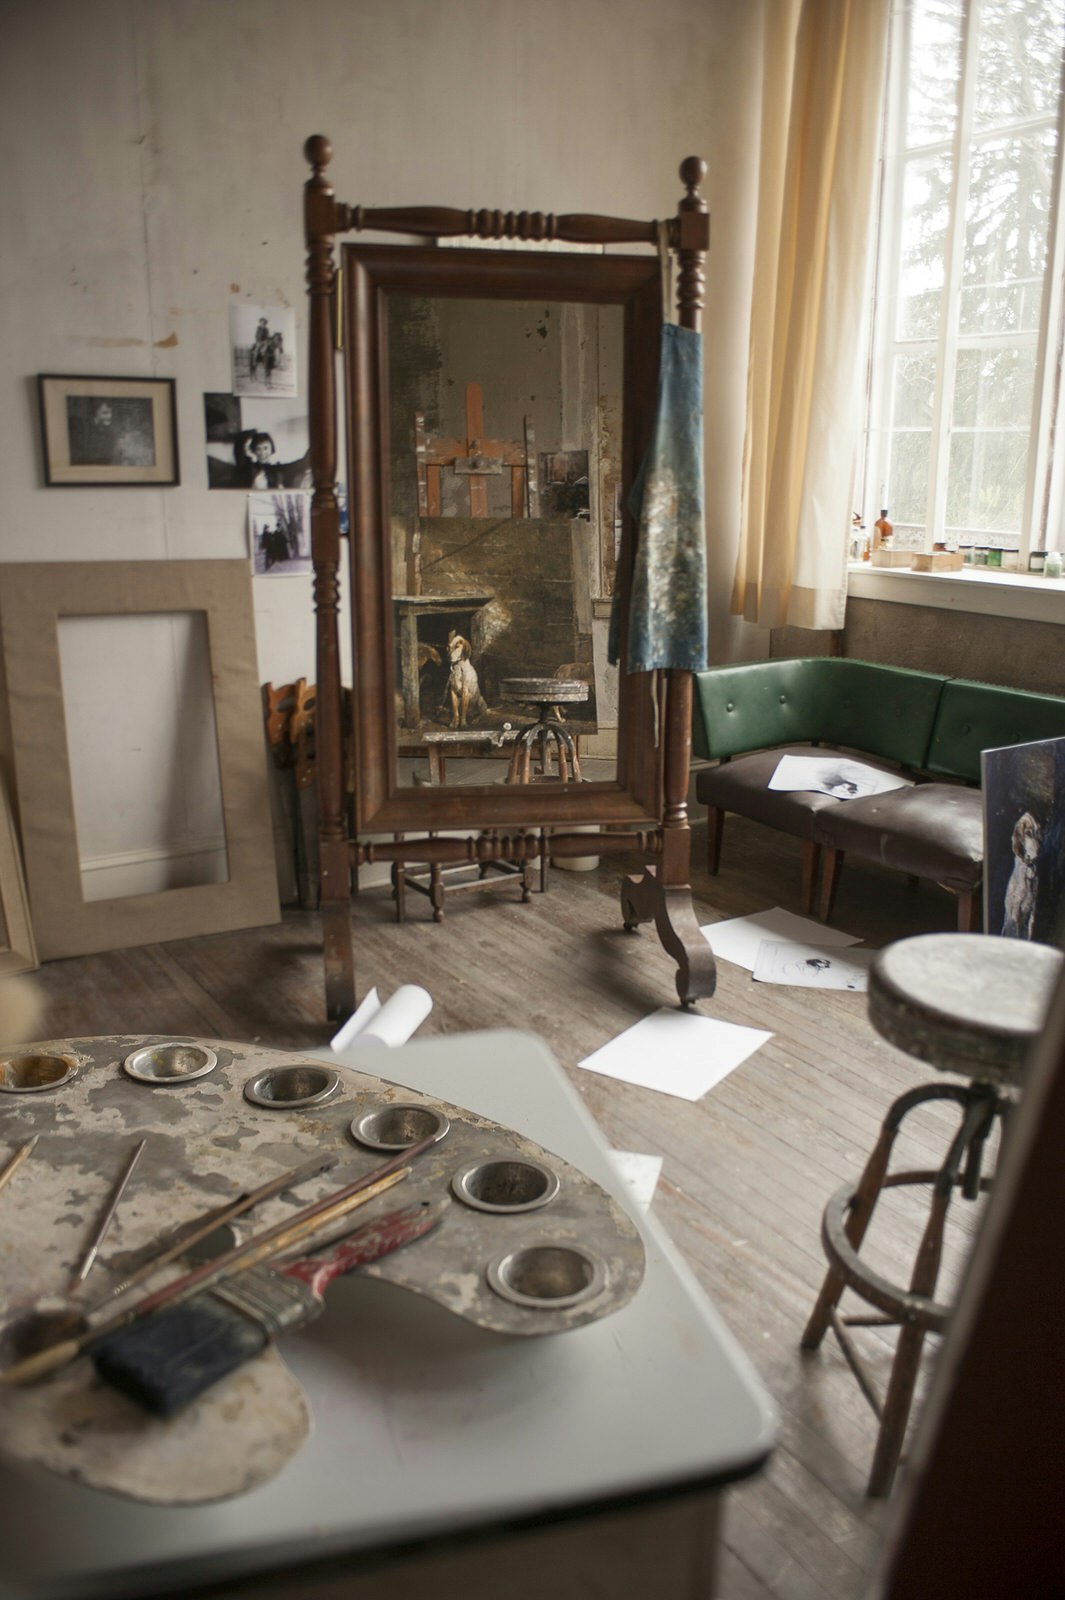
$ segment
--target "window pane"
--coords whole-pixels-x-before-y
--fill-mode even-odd
[[[947,155],[910,160],[905,167],[897,337],[904,339],[935,337],[938,328],[945,271],[945,255],[953,164]]]
[[[896,525],[905,524],[922,528],[926,525],[931,435],[929,429],[906,431],[894,431],[891,440],[891,455],[885,503],[889,506],[891,519]]]
[[[1064,7],[1059,0],[984,0],[979,9],[978,56],[974,110],[976,127],[999,125],[1040,116],[1056,117],[1060,83]]]
[[[1035,342],[1023,345],[989,350],[974,349],[960,350],[958,354],[953,409],[954,428],[1017,428],[1027,433],[1031,416],[1035,370]]]
[[[911,67],[907,86],[905,143],[908,148],[951,139],[954,134],[957,110],[957,84],[960,67],[960,45],[962,0],[915,0],[912,10]]]
[[[935,353],[929,352],[924,354],[904,355],[896,357],[893,390],[892,418],[895,428],[929,427],[932,419],[936,365]]]
[[[1045,273],[1050,197],[1056,139],[1052,129],[1027,137],[990,140],[972,151],[969,197],[966,212],[966,235],[959,333],[1036,332],[1039,324],[1042,280]]]
[[[1028,430],[1002,430],[997,432],[955,432],[951,437],[949,456],[949,482],[946,519],[949,536],[957,536],[963,543],[965,530],[986,534],[992,541],[1014,546],[1019,544],[1027,469],[1029,438]]]

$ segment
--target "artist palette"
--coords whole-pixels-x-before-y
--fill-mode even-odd
[[[612,1313],[629,1301],[643,1279],[643,1245],[634,1223],[604,1189],[557,1156],[503,1126],[363,1072],[240,1043],[118,1036],[46,1042],[0,1059],[0,1163],[35,1134],[38,1144],[0,1196],[0,1261],[4,1262],[0,1365],[9,1360],[20,1321],[43,1303],[63,1304],[71,1273],[115,1178],[139,1138],[148,1143],[95,1266],[75,1303],[76,1310],[95,1305],[166,1231],[322,1153],[336,1156],[332,1169],[258,1206],[234,1224],[238,1239],[257,1233],[362,1176],[408,1146],[432,1137],[404,1182],[331,1230],[334,1236],[395,1206],[447,1198],[446,1215],[428,1236],[360,1270],[412,1292],[494,1335],[527,1337],[565,1332]],[[34,1387],[0,1389],[0,1435],[5,1449],[101,1487],[145,1499],[191,1502],[237,1492],[272,1475],[307,1436],[311,1424],[301,1392],[273,1348],[224,1380],[171,1422],[161,1424],[95,1381],[87,1356]],[[367,1059],[383,1066],[388,1053],[377,1049]]]

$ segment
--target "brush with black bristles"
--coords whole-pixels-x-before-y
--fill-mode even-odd
[[[423,1202],[394,1210],[355,1230],[328,1254],[307,1257],[278,1268],[263,1266],[252,1268],[231,1281],[109,1335],[93,1346],[92,1357],[98,1376],[157,1416],[169,1418],[224,1377],[260,1353],[280,1332],[309,1323],[324,1309],[323,1292],[333,1279],[379,1258],[429,1232],[443,1216],[448,1201]]]

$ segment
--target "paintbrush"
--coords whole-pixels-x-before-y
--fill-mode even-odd
[[[286,1188],[295,1187],[335,1165],[338,1157],[328,1154],[315,1156],[297,1168],[291,1169],[257,1187],[194,1218],[163,1235],[131,1258],[132,1271],[85,1311],[89,1317],[110,1300],[115,1298],[191,1249],[216,1230]]]
[[[236,1261],[248,1267],[291,1246],[296,1240],[290,1237],[283,1245],[278,1236],[302,1227],[302,1235],[319,1228],[338,1214],[335,1208],[361,1194],[367,1199],[380,1190],[376,1186],[403,1163],[426,1151],[437,1141],[435,1133],[411,1145],[345,1187],[304,1208],[296,1216],[257,1235],[228,1252],[196,1268],[100,1324],[27,1357],[0,1372],[0,1384],[30,1382],[74,1360],[88,1345],[118,1328],[175,1300],[179,1295],[183,1299],[221,1279]]]
[[[281,1332],[306,1325],[324,1310],[323,1291],[337,1277],[373,1261],[426,1234],[441,1218],[448,1207],[447,1199],[402,1207],[364,1224],[327,1255],[306,1257],[279,1268],[259,1267],[242,1274],[239,1279],[101,1340],[94,1347],[92,1357],[98,1376],[158,1417],[169,1418],[259,1353]]]
[[[21,1165],[33,1151],[39,1139],[39,1135],[35,1134],[25,1143],[18,1150],[0,1172],[0,1188],[4,1187],[10,1180]]]
[[[72,1276],[68,1293],[74,1293],[86,1279],[97,1257],[101,1245],[113,1221],[119,1205],[147,1143],[147,1139],[141,1139],[133,1151],[113,1188],[80,1263]]]
[[[374,1180],[374,1174],[301,1212],[296,1218],[272,1227],[226,1253],[195,1268],[148,1295],[129,1308],[26,1357],[0,1372],[0,1384],[23,1384],[33,1381],[69,1363],[100,1339],[167,1306],[180,1303],[226,1279],[281,1254],[410,1175],[409,1166]]]

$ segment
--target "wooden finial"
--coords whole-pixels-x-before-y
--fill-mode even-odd
[[[318,174],[332,161],[333,149],[328,137],[318,134],[309,137],[305,142],[303,149],[305,158]]]
[[[682,163],[679,169],[679,175],[689,195],[694,195],[707,175],[708,167],[706,162],[700,158],[693,156],[688,156]]]

